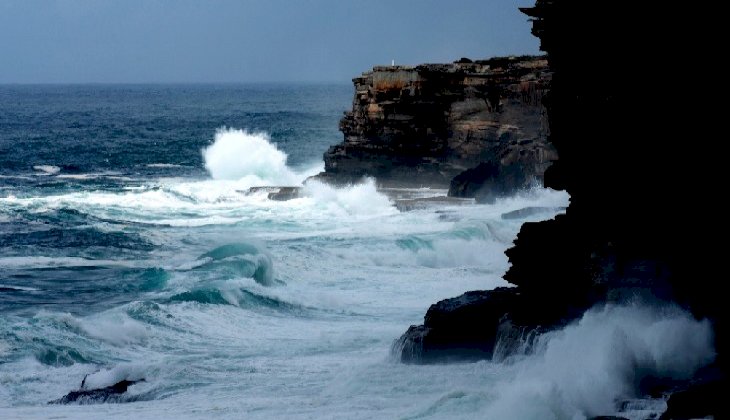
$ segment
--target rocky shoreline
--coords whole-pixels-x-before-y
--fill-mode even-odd
[[[667,397],[667,409],[661,419],[725,418],[723,395],[727,380],[725,357],[727,316],[724,308],[719,251],[707,226],[680,228],[677,224],[706,217],[705,203],[677,197],[679,184],[693,189],[714,181],[708,177],[708,160],[696,149],[667,146],[666,139],[710,137],[710,133],[691,124],[704,111],[681,106],[692,97],[707,97],[707,93],[690,93],[690,77],[672,81],[672,76],[657,73],[656,55],[676,46],[669,17],[682,21],[683,7],[671,5],[660,10],[644,10],[622,1],[609,3],[566,0],[537,0],[535,7],[522,9],[533,21],[533,32],[541,41],[541,48],[547,53],[552,75],[550,94],[546,97],[551,140],[561,158],[545,172],[545,186],[569,191],[572,201],[566,213],[549,221],[524,224],[513,247],[506,252],[512,265],[504,278],[517,287],[472,292],[431,305],[421,325],[412,325],[393,347],[396,357],[407,363],[434,363],[495,358],[500,340],[534,334],[570,323],[594,306],[631,301],[651,305],[679,305],[699,319],[709,319],[715,331],[716,361],[687,380],[643,377],[637,370],[636,398]],[[475,171],[493,175],[502,168],[484,167]],[[617,402],[616,412],[622,412],[622,404]]]
[[[477,61],[462,59],[452,64],[427,64],[416,66],[380,66],[354,79],[355,91],[352,110],[346,113],[339,126],[345,137],[343,142],[330,148],[324,155],[325,170],[314,178],[336,185],[356,183],[364,177],[374,177],[380,187],[418,187],[451,188],[450,196],[462,198],[478,198],[505,195],[530,184],[535,179],[541,180],[546,169],[557,156],[547,139],[548,130],[542,98],[547,91],[552,77],[544,57],[504,57]],[[487,161],[495,170],[485,176],[484,171],[468,171]]]

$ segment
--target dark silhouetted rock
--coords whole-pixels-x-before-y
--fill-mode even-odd
[[[451,182],[448,195],[452,197],[473,197],[479,203],[492,203],[498,198],[512,194],[516,191],[529,185],[531,176],[534,171],[518,163],[505,165],[494,161],[488,161],[480,164],[476,167],[465,171],[454,177]]]
[[[109,403],[130,402],[134,400],[133,398],[123,398],[129,386],[144,380],[131,381],[127,380],[122,380],[110,386],[102,388],[88,390],[82,389],[70,392],[64,396],[56,400],[50,401],[49,404],[69,404],[73,403],[80,404],[92,404]]]
[[[547,301],[538,296],[523,296],[518,288],[498,288],[490,291],[472,291],[454,298],[443,300],[429,307],[422,326],[413,326],[392,345],[395,356],[405,363],[434,363],[488,359],[492,358],[498,340],[503,337],[510,338],[510,329],[518,330],[521,337],[526,327],[537,332],[563,324],[565,319],[570,319],[570,308]]]
[[[261,186],[259,187],[252,187],[245,191],[238,191],[247,194],[254,194],[263,192],[268,193],[267,196],[270,200],[281,201],[286,201],[301,197],[302,187],[292,186]]]
[[[714,40],[703,31],[677,31],[692,20],[704,6],[667,2],[658,8],[627,1],[537,0],[534,8],[523,9],[533,20],[533,33],[540,38],[542,50],[547,52],[552,78],[545,102],[549,121],[549,139],[561,157],[544,174],[545,186],[569,192],[572,201],[565,214],[544,222],[524,224],[512,248],[507,251],[511,266],[503,278],[517,286],[508,299],[485,299],[482,291],[449,300],[466,306],[462,311],[455,307],[443,313],[444,322],[435,328],[427,319],[421,327],[411,327],[399,342],[404,361],[434,362],[451,359],[454,353],[491,358],[496,322],[502,316],[518,327],[560,325],[580,316],[586,308],[601,302],[620,302],[637,296],[648,301],[672,301],[691,311],[698,318],[709,318],[715,331],[718,369],[726,378],[727,326],[727,299],[725,289],[724,222],[708,216],[708,208],[715,206],[709,196],[724,190],[725,155],[710,147],[724,130],[718,123],[724,121],[712,99],[721,88],[703,89],[697,81],[707,79],[708,69],[689,57],[700,59],[694,47]],[[656,383],[647,387],[675,389],[669,414],[681,416],[679,407],[703,407],[691,415],[720,415],[722,394],[709,387],[704,392],[676,391],[676,384]],[[477,184],[502,175],[494,167],[484,166],[480,177],[468,177],[453,188],[478,192]],[[684,63],[681,71],[667,71],[660,57],[675,57]],[[533,315],[550,305],[557,307],[547,320]],[[481,296],[485,303],[476,303],[467,296]]]
[[[280,187],[277,191],[268,193],[268,197],[270,200],[281,201],[286,201],[297,198],[301,197],[301,187]]]
[[[673,393],[667,401],[667,409],[660,418],[660,420],[685,420],[706,418],[711,417],[717,419],[722,419],[727,418],[728,411],[726,398],[727,390],[725,381],[715,381],[691,386],[685,390]]]

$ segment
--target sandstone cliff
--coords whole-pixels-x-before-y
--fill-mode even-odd
[[[352,110],[346,113],[340,124],[344,137],[343,142],[330,148],[324,155],[325,169],[317,178],[336,184],[356,182],[364,176],[374,176],[381,186],[430,186],[447,188],[455,176],[488,160],[501,165],[520,165],[527,176],[521,183],[529,182],[532,177],[541,178],[546,168],[557,157],[546,141],[547,133],[546,114],[541,100],[551,80],[546,59],[539,57],[511,57],[472,62],[466,59],[450,64],[427,64],[414,67],[400,66],[380,66],[354,79],[355,91]]]

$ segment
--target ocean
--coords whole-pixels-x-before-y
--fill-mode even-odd
[[[686,377],[713,358],[711,326],[675,308],[648,308],[637,304],[595,308],[569,327],[542,336],[529,350],[486,362],[425,365],[403,365],[391,353],[391,345],[412,324],[420,324],[430,304],[472,290],[508,286],[501,278],[509,264],[505,254],[523,223],[556,216],[550,212],[519,219],[501,217],[508,212],[534,206],[557,208],[569,205],[567,193],[536,187],[488,205],[439,206],[401,212],[394,206],[393,191],[378,191],[373,180],[340,189],[309,181],[298,199],[276,201],[254,186],[297,185],[323,169],[322,154],[341,139],[337,123],[351,103],[353,92],[348,84],[246,84],[236,85],[0,85],[0,418],[75,418],[419,419],[577,419],[614,412],[618,400],[632,401],[633,372],[644,368],[663,376]],[[123,380],[136,381],[114,404],[47,404],[78,389],[85,377],[85,389],[102,388]],[[635,401],[624,415],[635,419],[664,409],[660,399]],[[444,195],[446,191],[423,188],[397,192],[413,197]]]

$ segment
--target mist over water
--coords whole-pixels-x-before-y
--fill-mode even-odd
[[[32,157],[14,146],[0,173],[0,326],[0,418],[96,417],[193,418],[216,416],[239,418],[464,418],[576,419],[614,412],[616,401],[633,397],[639,375],[682,378],[714,359],[710,325],[676,309],[630,305],[595,308],[574,324],[540,337],[529,352],[505,355],[505,361],[431,366],[402,365],[389,356],[390,345],[412,324],[421,323],[429,304],[467,291],[507,285],[501,277],[509,265],[505,253],[523,222],[538,218],[502,219],[501,214],[530,206],[565,207],[569,202],[567,194],[537,187],[489,205],[450,206],[400,213],[371,180],[340,189],[309,180],[298,199],[270,201],[265,191],[249,193],[250,186],[297,185],[321,169],[321,150],[340,140],[335,125],[352,92],[344,88],[341,98],[325,86],[315,102],[302,102],[294,113],[292,101],[313,95],[312,87],[292,87],[278,91],[261,88],[239,98],[246,114],[236,126],[214,112],[204,119],[208,131],[191,137],[184,120],[196,118],[191,110],[172,125],[163,97],[147,91],[89,93],[91,104],[68,105],[79,93],[35,92],[48,100],[22,104],[13,112],[44,116],[62,133],[57,143],[44,149],[33,142],[51,129],[31,122],[20,129],[0,118],[1,131],[44,157]],[[105,387],[122,380],[145,380],[131,386],[120,404],[55,406],[45,404],[78,388],[85,374],[87,387]],[[193,92],[170,91],[170,103],[205,103],[205,109],[228,109],[210,99],[222,93],[203,89]],[[139,118],[138,109],[150,111],[144,142],[137,131],[125,137],[116,132]],[[107,96],[116,97],[108,114],[84,116],[84,111]],[[107,125],[95,128],[105,140],[91,148],[85,124],[99,119]],[[422,197],[446,193],[425,189],[411,192]]]

